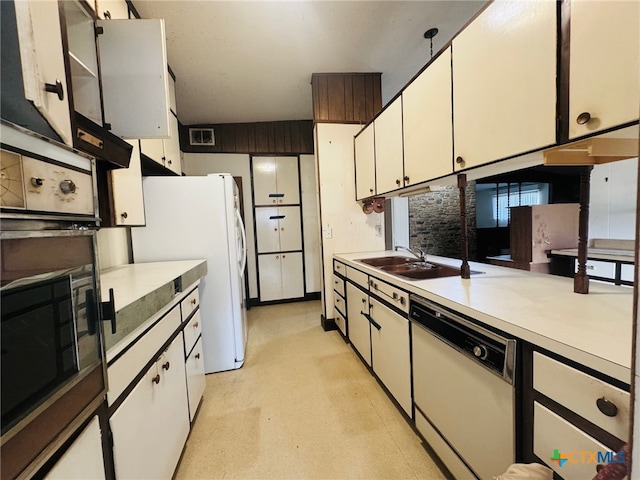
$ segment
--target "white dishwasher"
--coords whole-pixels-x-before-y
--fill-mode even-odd
[[[505,471],[515,460],[515,400],[514,377],[516,341],[497,334],[418,296],[411,296],[413,375],[416,427],[456,478],[461,480],[469,478],[491,479]]]

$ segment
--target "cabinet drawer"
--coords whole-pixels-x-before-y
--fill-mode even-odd
[[[351,280],[355,283],[359,285],[367,291],[369,287],[368,282],[369,276],[366,274],[349,266],[346,266],[346,274],[347,278]]]
[[[541,354],[534,351],[534,389],[543,394],[619,438],[626,441],[628,437],[630,401],[629,393]],[[596,402],[603,398],[614,405],[617,412],[613,417],[605,415],[599,408]]]
[[[369,283],[370,291],[378,295],[382,298],[388,301],[393,305],[405,312],[408,313],[409,309],[408,294],[401,290],[374,277],[370,277]]]
[[[348,335],[347,334],[346,325],[346,320],[342,313],[335,308],[334,307],[335,315],[335,322],[338,327],[344,336]]]
[[[194,345],[200,336],[202,331],[201,322],[201,314],[199,309],[198,309],[184,328],[183,331],[185,351],[185,355],[188,356],[193,348]]]
[[[189,411],[190,422],[192,421],[204,392],[205,386],[205,378],[203,356],[202,337],[197,342],[193,350],[187,358],[185,364],[187,380]]]
[[[181,325],[180,309],[176,306],[153,326],[147,333],[119,358],[108,367],[108,381],[109,387],[107,397],[110,405],[117,399],[142,369],[152,358],[159,350],[162,346]]]
[[[345,296],[344,287],[344,280],[334,274],[333,277],[333,287],[335,291],[343,297]]]
[[[335,273],[337,273],[343,276],[346,276],[346,267],[344,264],[334,260],[334,269]]]
[[[187,319],[192,312],[199,306],[199,291],[197,287],[186,297],[182,301],[180,305],[181,306],[182,318],[183,321]]]
[[[566,480],[580,480],[593,478],[596,474],[596,465],[603,462],[595,462],[588,456],[582,457],[582,452],[601,452],[605,454],[609,449],[559,416],[538,403],[534,402],[534,454]],[[560,466],[558,461],[552,461],[551,457],[567,460]]]
[[[339,295],[334,292],[334,305],[336,309],[340,312],[344,312],[346,311],[345,304],[345,300]]]

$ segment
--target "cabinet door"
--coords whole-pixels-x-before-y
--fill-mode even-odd
[[[164,165],[164,141],[161,139],[140,139],[140,147],[141,153],[145,155],[154,161],[161,165]]]
[[[113,450],[116,475],[119,478],[145,478],[152,479],[172,477],[189,431],[189,418],[182,336],[178,335],[165,353],[160,356],[110,419],[114,442]],[[159,378],[159,383],[153,380]]]
[[[97,25],[103,28],[104,33],[98,36],[98,42],[101,72],[105,122],[111,125],[111,132],[125,138],[169,138],[170,132],[167,57],[166,51],[164,19],[137,19],[135,20],[98,20]]]
[[[277,252],[281,250],[280,245],[279,209],[276,207],[260,207],[255,209],[256,233],[258,253]]]
[[[266,255],[258,255],[258,269],[259,275],[260,301],[266,301],[277,300],[282,298],[282,277],[280,261],[280,254],[268,254]]]
[[[169,82],[169,103],[171,112],[177,117],[177,105],[176,100],[175,81],[172,75],[170,73],[168,78]]]
[[[497,1],[491,4],[466,28],[452,42],[454,146],[455,170],[473,167],[554,144],[556,135],[556,2],[551,0],[532,2]]]
[[[98,416],[94,416],[92,420],[55,465],[46,476],[46,480],[90,480],[105,479],[105,474],[103,460],[101,433],[99,423]]]
[[[123,169],[115,169],[110,171],[113,197],[113,207],[116,225],[145,225],[144,205],[141,170],[139,140],[128,141],[133,147],[129,168]]]
[[[179,130],[177,118],[170,112],[170,127],[171,135],[169,139],[163,140],[164,147],[165,165],[168,168],[178,175],[181,175],[181,156],[179,140]]]
[[[304,281],[302,252],[297,252],[295,253],[285,253],[281,255],[282,295],[282,299],[293,298],[299,298],[304,296]]]
[[[290,206],[292,207],[280,207],[277,209],[279,218],[278,222],[280,251],[285,251],[302,250],[302,235],[301,228],[300,207]]]
[[[376,193],[382,194],[402,187],[404,174],[403,159],[402,101],[402,97],[398,97],[395,101],[384,110],[374,121],[375,139],[375,151]]]
[[[372,362],[374,371],[387,388],[409,416],[411,416],[412,399],[411,394],[411,375],[409,346],[410,342],[409,335],[409,321],[393,311],[372,297],[370,301],[370,314],[372,318],[380,327],[379,329],[372,323],[371,334]]]
[[[374,132],[374,124],[370,123],[355,139],[355,170],[356,192],[356,199],[359,200],[373,196],[375,193],[375,155]]]
[[[411,185],[453,173],[453,157],[451,83],[451,47],[449,47],[422,72],[402,93],[405,186]]]
[[[638,105],[640,101],[640,19],[640,3],[636,1],[613,1],[599,2],[587,0],[572,0],[570,8],[570,33],[569,138],[575,138],[639,119],[638,118]],[[581,125],[577,123],[577,117],[584,112],[590,113],[591,121]]]
[[[125,0],[96,0],[96,10],[99,19],[129,19],[129,13],[127,4]]]
[[[278,203],[285,204],[300,204],[300,193],[298,169],[298,157],[276,157],[276,174],[277,192],[283,196],[278,198]]]
[[[252,164],[253,182],[255,205],[274,205],[278,203],[278,197],[272,195],[277,195],[276,172],[276,157],[252,157]]]
[[[185,367],[187,380],[189,407],[189,416],[192,422],[205,389],[205,378],[203,356],[202,338],[199,338],[193,350],[186,360]]]
[[[346,289],[347,297],[347,319],[349,323],[349,327],[348,332],[350,341],[363,358],[368,365],[371,366],[371,349],[370,322],[364,315],[369,313],[369,302],[368,295],[350,283],[347,283]]]
[[[61,30],[59,19],[58,2],[54,0],[42,1],[14,1],[19,42],[20,54],[23,77],[25,98],[32,101],[37,109],[66,144],[71,145],[72,141],[70,115]],[[62,98],[58,94],[45,91],[46,85],[59,86]]]

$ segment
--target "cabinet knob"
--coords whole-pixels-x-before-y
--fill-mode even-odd
[[[39,187],[43,185],[43,179],[38,177],[32,177],[31,180],[31,185],[35,187]]]
[[[275,258],[278,259],[279,259],[279,257],[277,254]]]
[[[160,375],[158,374],[152,378],[152,383],[157,384],[161,383],[160,382]]]
[[[170,368],[170,362],[168,361],[166,362],[162,365],[162,369],[165,370],[169,370]]]
[[[364,298],[362,298],[362,303],[366,303],[367,300]]]
[[[618,409],[616,405],[612,402],[608,400],[604,397],[600,397],[602,398],[597,399],[596,403],[597,407],[600,411],[600,412],[609,417],[614,417],[618,414]]]
[[[279,203],[283,203],[283,200],[281,199],[279,199]]]
[[[122,213],[121,212],[121,216],[124,220],[125,219],[129,216],[128,215],[126,211]]]
[[[172,160],[169,159],[168,162],[169,166],[170,165],[172,164]]]
[[[464,159],[460,156],[456,157],[456,160],[455,160],[458,165],[462,165],[464,163]]]
[[[278,202],[274,199],[272,202],[273,203],[274,203]]]
[[[396,179],[395,183],[399,186],[401,182],[400,179]]]
[[[58,79],[57,78],[55,84],[53,84],[45,83],[45,91],[51,93],[55,93],[60,101],[64,101],[64,91],[63,86],[60,80]]]
[[[194,297],[193,299],[191,299],[190,303],[195,306],[197,301],[196,300]]]
[[[576,123],[580,125],[584,125],[588,123],[591,119],[591,116],[589,112],[581,112],[576,119]]]
[[[201,356],[200,353],[196,353],[198,354],[195,354],[194,358],[196,359],[200,359]]]
[[[405,184],[409,184],[410,182],[410,177],[408,176],[404,176],[403,181],[404,179]]]
[[[286,255],[282,255],[283,260],[285,257],[286,259]]]
[[[109,12],[108,10],[103,12],[103,15],[105,19],[111,19],[111,15],[110,10]]]
[[[285,230],[284,227],[281,227],[281,231],[284,231]]]
[[[194,328],[198,328],[199,324],[199,322],[195,322],[193,325]]]
[[[375,189],[371,188],[369,189],[370,193],[373,193],[375,191],[373,190]]]

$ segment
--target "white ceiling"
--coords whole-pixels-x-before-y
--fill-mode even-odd
[[[133,0],[142,18],[164,18],[166,25],[168,60],[177,78],[176,88],[178,116],[182,124],[244,122],[312,119],[311,73],[382,72],[383,104],[392,98],[430,59],[430,42],[422,36],[427,29],[437,27],[440,33],[433,39],[434,54],[484,5],[485,0],[379,1],[332,1],[322,0],[273,1]]]

